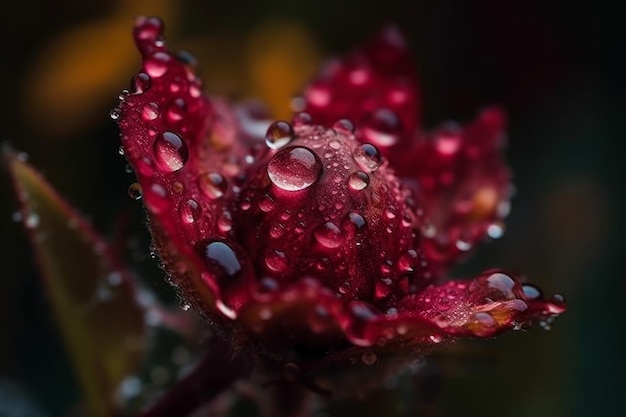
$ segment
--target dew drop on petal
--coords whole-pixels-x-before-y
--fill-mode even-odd
[[[157,119],[159,116],[159,107],[157,103],[152,102],[145,105],[144,106],[142,110],[142,116],[143,120],[147,121],[151,121]]]
[[[350,134],[354,133],[355,129],[354,125],[350,120],[346,119],[340,119],[334,123],[333,128],[337,131],[346,134]]]
[[[314,235],[316,240],[323,246],[330,248],[336,248],[340,246],[343,241],[343,236],[341,231],[338,226],[331,222],[327,222],[314,230]]]
[[[265,263],[267,267],[270,271],[277,272],[283,272],[287,270],[288,266],[288,260],[284,252],[279,250],[270,250],[267,254],[265,258]]]
[[[141,72],[134,76],[131,82],[131,91],[130,89],[131,94],[137,95],[145,93],[151,86],[151,79],[149,75],[145,73]]]
[[[203,193],[209,198],[213,200],[217,200],[223,197],[226,192],[228,188],[228,184],[226,180],[220,173],[215,172],[211,172],[200,175],[198,179],[198,184]]]
[[[150,77],[157,78],[163,76],[167,72],[168,68],[168,64],[171,59],[170,55],[164,52],[157,52],[144,61],[144,67],[145,71]]]
[[[136,182],[131,184],[128,188],[128,195],[134,200],[140,200],[142,197],[142,189],[139,183]]]
[[[363,171],[357,171],[353,173],[348,177],[348,184],[351,189],[358,191],[365,189],[369,184],[370,180],[369,176]]]
[[[145,203],[149,209],[155,213],[159,213],[165,210],[169,207],[170,203],[166,189],[161,185],[157,183],[153,183],[147,190],[144,190],[144,195]]]
[[[299,191],[308,188],[317,181],[322,172],[322,165],[317,156],[309,149],[302,147],[293,147],[283,149],[276,153],[269,162],[267,169],[268,175],[273,184],[279,188],[286,191]]]
[[[168,172],[174,172],[181,169],[187,161],[189,155],[187,147],[181,136],[173,132],[167,131],[157,137],[154,142],[153,149],[155,157],[162,169]]]
[[[387,109],[377,109],[371,116],[363,128],[363,132],[364,140],[383,147],[389,147],[395,145],[398,141],[402,130],[400,119],[396,113]]]
[[[294,139],[295,135],[293,128],[288,122],[282,121],[277,121],[272,123],[267,130],[265,137],[265,142],[267,146],[271,149],[278,149],[286,145]]]
[[[189,199],[181,201],[180,206],[179,212],[180,212],[181,221],[187,224],[191,224],[197,221],[200,217],[202,212],[202,208],[196,200],[192,199]]]
[[[363,144],[358,147],[354,152],[353,156],[358,165],[365,171],[371,172],[376,170],[379,166],[381,162],[381,154],[375,146],[371,144]]]

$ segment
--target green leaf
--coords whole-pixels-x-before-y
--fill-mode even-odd
[[[145,349],[146,331],[143,308],[136,302],[136,289],[131,277],[116,258],[107,244],[79,214],[69,206],[35,169],[14,153],[5,150],[5,160],[10,171],[21,207],[21,213],[24,225],[29,233],[44,280],[49,298],[84,394],[86,414],[97,417],[108,417],[119,414],[115,398],[120,383],[125,377],[137,370]]]

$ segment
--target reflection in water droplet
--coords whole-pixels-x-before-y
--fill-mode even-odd
[[[398,142],[401,132],[401,122],[396,113],[388,109],[377,109],[371,116],[363,128],[363,132],[364,140],[383,147],[389,147],[394,145]]]
[[[202,210],[201,207],[197,201],[193,199],[190,199],[181,201],[179,210],[180,212],[181,221],[184,223],[191,224],[195,222],[200,218]]]
[[[148,74],[144,73],[139,73],[133,77],[131,84],[131,93],[136,95],[145,93],[150,87],[151,85],[151,79]]]
[[[286,191],[299,191],[307,188],[317,181],[322,172],[322,165],[317,156],[309,149],[302,147],[292,147],[281,150],[273,156],[268,165],[267,171],[270,179],[276,186]]]

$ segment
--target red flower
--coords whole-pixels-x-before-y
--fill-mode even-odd
[[[142,58],[142,67],[112,116],[119,121],[123,151],[135,170],[143,195],[155,247],[172,281],[184,299],[219,331],[232,338],[240,349],[252,348],[258,355],[279,364],[296,364],[302,373],[313,378],[355,360],[368,366],[378,361],[420,357],[436,345],[461,337],[488,337],[536,319],[547,321],[566,310],[563,298],[557,294],[547,300],[538,289],[503,271],[488,271],[471,280],[442,281],[446,269],[482,240],[498,237],[503,231],[502,221],[508,212],[509,174],[502,160],[504,117],[499,109],[487,109],[468,126],[447,125],[430,133],[423,133],[419,120],[420,98],[413,65],[400,34],[388,28],[346,59],[328,64],[294,104],[302,110],[291,122],[264,120],[249,106],[230,106],[222,100],[203,95],[201,82],[195,75],[193,58],[169,52],[162,37],[163,23],[155,18],[139,18],[133,33]]]

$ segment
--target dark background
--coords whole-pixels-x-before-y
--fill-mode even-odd
[[[138,64],[138,57],[130,53],[132,15],[165,9],[168,41],[173,48],[188,48],[200,58],[208,89],[240,96],[256,91],[247,72],[254,63],[243,59],[263,27],[295,27],[310,37],[312,57],[346,51],[384,23],[395,22],[403,31],[416,54],[423,90],[425,126],[432,127],[448,119],[468,120],[484,105],[499,103],[510,116],[508,159],[515,173],[517,191],[505,238],[480,248],[474,260],[458,267],[457,275],[471,274],[493,265],[524,272],[548,292],[562,292],[569,300],[569,310],[548,333],[538,328],[504,335],[496,340],[459,346],[442,359],[444,377],[440,404],[441,416],[593,416],[626,415],[623,398],[624,360],[624,265],[620,256],[625,234],[622,164],[624,156],[622,116],[623,107],[625,7],[611,7],[595,1],[582,8],[569,2],[532,2],[470,1],[431,2],[386,0],[368,5],[360,1],[268,1],[263,4],[239,1],[214,2],[194,1],[35,1],[3,2],[0,6],[0,90],[2,94],[0,139],[29,154],[31,163],[43,170],[49,180],[105,234],[112,233],[119,213],[130,210],[136,221],[140,213],[125,193],[131,180],[118,153],[117,129],[107,114]],[[21,225],[10,220],[16,207],[6,175],[1,176],[0,232],[2,236],[0,287],[0,395],[15,385],[48,415],[65,415],[79,396]],[[90,83],[90,57],[101,56],[103,74]],[[78,30],[90,27],[112,35],[92,39]],[[162,275],[152,268],[154,282]]]

